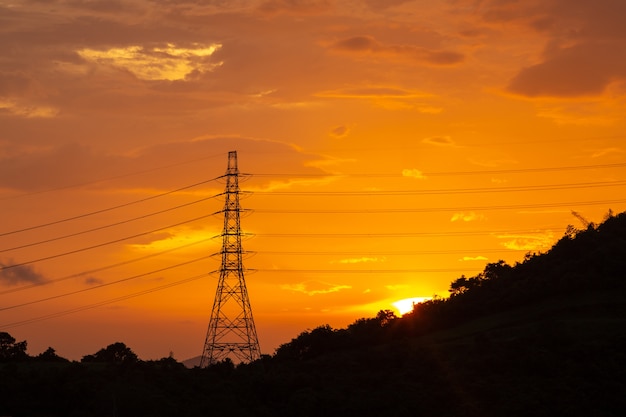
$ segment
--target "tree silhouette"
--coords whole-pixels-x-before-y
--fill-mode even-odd
[[[124,343],[116,342],[100,350],[92,355],[87,355],[82,358],[81,362],[96,362],[119,363],[135,363],[139,360],[136,354],[128,347]]]
[[[27,341],[17,342],[9,333],[5,332],[0,332],[0,362],[22,361],[29,358],[26,352],[27,346]]]

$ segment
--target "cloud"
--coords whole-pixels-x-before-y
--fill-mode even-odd
[[[386,45],[378,41],[374,37],[368,36],[355,36],[342,39],[331,44],[328,48],[332,51],[340,53],[358,54],[362,56],[370,56],[374,57],[378,56],[413,61],[424,64],[440,66],[445,66],[456,65],[463,62],[466,58],[463,54],[453,51],[439,50],[413,45],[406,45],[396,44]]]
[[[478,214],[474,212],[464,213],[465,212],[462,212],[458,213],[454,213],[450,220],[451,222],[460,221],[469,222],[474,221],[485,220],[485,216],[481,214]]]
[[[596,96],[603,94],[612,83],[626,80],[626,56],[623,52],[626,47],[626,27],[623,23],[623,17],[626,13],[626,2],[615,0],[529,0],[522,2],[506,2],[499,0],[485,0],[480,2],[480,8],[470,0],[457,0],[457,6],[469,6],[482,19],[476,24],[498,28],[505,24],[508,30],[533,31],[545,40],[543,54],[533,64],[520,69],[506,87],[509,92],[528,97],[573,97]]]
[[[47,280],[43,275],[37,272],[29,265],[16,265],[10,261],[8,262],[0,262],[0,284],[11,285],[16,285],[21,283],[38,284],[44,284]]]
[[[361,87],[346,87],[341,89],[321,91],[314,94],[314,96],[324,98],[362,100],[367,100],[375,105],[389,110],[400,109],[414,109],[422,113],[428,113],[430,114],[439,113],[441,109],[423,103],[423,99],[432,97],[432,95],[421,91],[390,86],[365,86]]]
[[[217,43],[208,45],[194,44],[190,47],[183,47],[170,43],[162,46],[148,47],[135,45],[113,48],[105,50],[98,50],[86,48],[76,51],[82,58],[96,64],[127,70],[141,80],[184,80],[193,73],[200,73],[212,71],[223,63],[211,63],[207,59],[223,46]]]
[[[333,128],[330,132],[330,136],[337,139],[345,138],[349,133],[350,129],[346,126],[345,125],[341,125]]]
[[[461,261],[487,261],[488,259],[487,257],[481,256],[469,257],[471,256],[465,256],[462,258],[458,260]]]
[[[311,296],[338,292],[342,290],[353,288],[348,285],[340,285],[328,283],[320,281],[305,281],[305,282],[294,284],[285,284],[280,286],[281,289],[291,291],[303,293]]]
[[[594,151],[591,155],[591,158],[598,158],[603,157],[609,155],[618,154],[622,154],[626,151],[624,149],[615,147],[608,147],[610,148],[605,148]]]
[[[387,258],[369,257],[361,257],[359,258],[355,258],[343,259],[339,261],[338,262],[338,263],[343,264],[355,264],[362,263],[381,262],[385,262]]]
[[[87,285],[100,285],[104,283],[105,282],[101,279],[94,277],[90,276],[90,277],[85,278],[84,283]]]
[[[423,174],[423,172],[417,169],[403,169],[402,172],[402,176],[405,177],[409,177],[419,179],[424,179],[428,178]]]
[[[626,39],[622,42],[587,42],[568,47],[551,48],[546,51],[543,61],[535,65],[522,69],[510,82],[507,88],[510,92],[530,97],[570,97],[593,96],[601,95],[613,81],[626,80],[626,54],[621,53],[626,45]]]
[[[340,89],[320,92],[316,93],[316,96],[328,98],[355,98],[359,99],[363,98],[370,99],[378,99],[382,98],[389,99],[411,99],[431,97],[433,95],[416,90],[413,90],[395,87],[383,86],[366,86],[364,87],[348,87]]]
[[[438,146],[454,146],[455,142],[452,140],[450,136],[435,136],[437,137],[432,137],[426,138],[422,140],[422,143]]]
[[[271,14],[269,15],[280,14],[310,15],[319,14],[327,11],[332,8],[331,2],[328,0],[269,0],[264,2],[259,6],[258,10],[265,14]]]
[[[560,125],[589,126],[610,126],[623,120],[623,106],[619,105],[611,107],[607,106],[605,102],[597,102],[592,99],[587,102],[579,100],[572,102],[563,102],[558,105],[548,106],[542,106],[538,111],[537,116],[550,119]]]
[[[5,112],[22,117],[29,118],[52,118],[58,115],[59,110],[52,107],[33,104],[18,103],[18,102],[14,100],[4,99],[0,98],[0,113]]]
[[[515,250],[524,250],[529,251],[547,249],[554,243],[554,236],[552,232],[539,232],[535,234],[515,235],[501,235],[497,237],[500,239],[506,239],[506,241],[502,243],[505,248]]]
[[[365,0],[365,3],[373,10],[383,10],[399,5],[412,1],[410,0]]]

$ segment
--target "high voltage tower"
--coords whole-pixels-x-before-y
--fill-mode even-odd
[[[219,272],[219,278],[200,364],[202,368],[229,358],[239,362],[249,362],[260,358],[260,349],[245,281],[243,264],[242,235],[240,223],[240,215],[242,211],[239,201],[239,173],[237,165],[237,151],[230,151],[228,155],[228,165],[226,173],[225,202],[223,211],[224,223],[222,235],[221,264]]]

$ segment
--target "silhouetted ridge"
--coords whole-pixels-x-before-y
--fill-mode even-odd
[[[610,216],[599,226],[589,222],[582,231],[569,226],[564,236],[546,253],[528,254],[523,261],[511,266],[502,261],[488,264],[482,272],[472,277],[462,276],[450,284],[450,298],[437,298],[416,305],[413,312],[400,318],[390,311],[380,311],[374,318],[362,318],[341,330],[325,325],[306,331],[278,348],[274,356],[264,355],[255,362],[236,366],[228,359],[205,368],[188,369],[172,357],[142,362],[126,344],[116,342],[76,363],[58,357],[53,348],[33,358],[26,353],[27,344],[0,330],[0,414],[13,417],[204,416],[214,415],[275,417],[356,416],[527,417],[531,416],[588,417],[621,417],[626,415],[626,252],[626,213]]]

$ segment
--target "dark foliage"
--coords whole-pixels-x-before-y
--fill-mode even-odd
[[[228,360],[205,369],[188,369],[172,358],[142,362],[124,343],[115,343],[74,363],[59,358],[52,348],[32,359],[26,355],[26,342],[17,342],[7,333],[0,333],[0,415],[19,416],[208,416],[212,415],[289,417],[294,416],[512,416],[614,417],[626,415],[626,214],[619,214],[598,225],[590,223],[583,231],[570,228],[548,253],[527,255],[524,261],[512,266],[502,261],[489,264],[475,277],[462,276],[450,284],[450,298],[437,298],[417,305],[412,313],[399,318],[389,311],[381,311],[373,318],[362,318],[342,330],[325,325],[306,331],[278,348],[275,354],[238,367]]]

